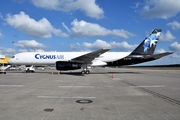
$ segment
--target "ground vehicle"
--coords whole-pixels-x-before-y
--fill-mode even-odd
[[[35,67],[33,66],[29,66],[31,67],[26,67],[25,70],[25,72],[30,72],[34,73],[35,71]]]

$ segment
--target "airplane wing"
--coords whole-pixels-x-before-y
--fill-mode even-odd
[[[152,55],[144,58],[153,58],[158,59],[164,56],[171,54],[173,54],[173,52],[167,52],[163,53]]]
[[[86,54],[72,59],[70,60],[72,61],[80,63],[91,63],[91,61],[95,59],[95,58],[100,56],[102,54],[110,50],[111,49],[102,49],[92,52]]]

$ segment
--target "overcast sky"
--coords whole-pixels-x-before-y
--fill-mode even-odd
[[[156,49],[155,53],[160,53],[169,51],[173,51],[174,54],[153,62],[145,63],[148,64],[180,64],[180,0],[112,0],[114,1],[106,0],[36,0],[0,0],[0,54],[8,56],[12,56],[14,53],[29,51],[92,51],[103,48],[111,48],[111,51],[121,52],[134,50],[151,31],[156,28],[162,29],[162,33]]]

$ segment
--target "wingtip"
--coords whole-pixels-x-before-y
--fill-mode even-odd
[[[170,54],[174,54],[174,52],[167,52]]]

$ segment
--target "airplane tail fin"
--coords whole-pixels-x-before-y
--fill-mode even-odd
[[[162,30],[160,29],[154,29],[149,36],[142,41],[142,43],[129,55],[151,55],[153,54],[156,47],[156,43],[157,44]]]

